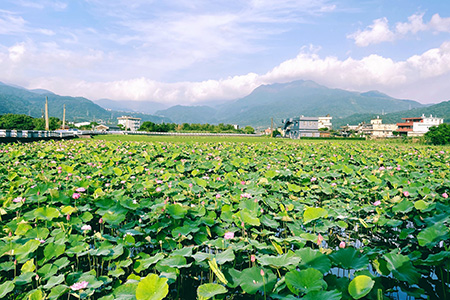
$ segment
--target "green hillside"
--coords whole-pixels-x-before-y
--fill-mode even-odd
[[[169,118],[174,122],[178,124],[187,123],[198,123],[202,124],[209,123],[211,124],[218,123],[216,117],[215,119],[216,110],[208,106],[186,106],[176,105],[164,110],[157,111],[155,114],[159,116],[165,116]]]
[[[30,91],[22,88],[14,87],[0,83],[0,114],[12,113],[17,114],[25,114],[34,117],[41,117],[45,107],[45,99],[48,98],[49,108],[49,115],[55,117],[62,119],[63,115],[63,106],[66,105],[66,119],[73,122],[92,121],[97,120],[110,121],[117,124],[117,117],[123,115],[123,112],[111,111],[106,110],[88,99],[81,97],[60,96],[44,90]],[[143,121],[151,121],[155,123],[167,122],[171,122],[170,119],[151,115],[135,113],[126,113],[137,117],[141,117]]]
[[[343,118],[333,119],[333,128],[337,129],[343,126],[348,124],[352,125],[356,125],[362,122],[370,122],[371,118],[375,118],[378,116],[383,119],[383,123],[388,124],[396,123],[401,122],[401,118],[412,117],[419,117],[423,115],[429,116],[430,115],[441,118],[444,118],[444,122],[450,123],[450,101],[445,101],[440,103],[429,106],[417,108],[412,108],[414,109],[390,113],[384,115],[370,114],[356,114]]]

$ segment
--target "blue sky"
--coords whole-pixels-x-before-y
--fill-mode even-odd
[[[193,105],[208,101],[231,100],[245,96],[259,85],[298,80],[312,80],[329,87],[360,91],[379,90],[392,96],[428,103],[450,100],[450,1],[444,0],[253,0],[135,0],[1,0],[0,8],[0,81],[30,88],[44,88],[63,95],[84,96],[90,99],[145,100],[171,104]]]

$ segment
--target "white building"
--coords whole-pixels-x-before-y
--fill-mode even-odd
[[[331,130],[332,128],[332,122],[331,124],[332,117],[328,115],[325,117],[318,117],[318,127],[319,129],[324,128],[328,128],[328,130]]]
[[[429,128],[433,126],[437,126],[443,123],[444,119],[431,116],[425,118],[425,114],[420,117],[406,118],[402,118],[403,122],[397,123],[398,127],[398,131],[401,135],[412,136],[423,136],[427,131],[428,133]]]
[[[78,123],[74,123],[74,125],[75,127],[88,126],[92,123],[88,122],[80,122]]]
[[[136,118],[129,116],[123,116],[117,118],[118,120],[118,124],[123,126],[125,130],[137,131],[140,127],[140,124],[141,118]]]
[[[380,119],[377,115],[377,118],[371,120],[370,124],[365,124],[362,126],[361,131],[364,135],[369,136],[376,138],[383,138],[390,137],[394,136],[392,131],[396,131],[399,127],[395,124],[382,124],[382,119]]]

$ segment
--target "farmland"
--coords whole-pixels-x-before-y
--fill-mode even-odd
[[[0,145],[0,296],[6,299],[278,299],[395,299],[408,296],[412,299],[448,299],[450,287],[450,202],[450,148],[393,143],[316,141],[297,142],[266,139],[234,140],[203,139],[191,141],[176,139],[136,141],[110,137],[111,140],[80,140],[26,144]]]

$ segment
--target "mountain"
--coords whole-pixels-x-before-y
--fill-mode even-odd
[[[49,115],[62,119],[63,115],[63,106],[66,105],[66,120],[76,122],[99,120],[108,121],[113,123],[117,123],[117,117],[123,115],[123,112],[111,111],[106,110],[88,99],[81,97],[73,97],[57,95],[49,91],[41,90],[29,90],[19,87],[14,87],[0,82],[0,114],[10,113],[19,114],[26,114],[35,117],[42,117],[45,106],[45,99],[48,98],[49,108]],[[146,114],[134,113],[126,113],[131,116],[139,117],[144,121],[151,121],[155,123],[171,122],[171,119]]]
[[[100,100],[94,100],[93,102],[106,109],[127,112],[135,112],[147,114],[153,114],[157,111],[166,109],[169,106],[156,102],[144,101],[122,100],[98,99]]]
[[[382,118],[384,124],[389,124],[401,122],[401,118],[410,117],[419,117],[423,115],[429,116],[430,115],[441,118],[444,118],[444,122],[450,123],[450,101],[445,101],[440,103],[423,107],[407,110],[385,114],[386,115],[374,114],[356,114],[334,121],[333,119],[333,127],[337,129],[348,124],[352,125],[356,125],[362,122],[369,123],[371,119],[378,117]]]
[[[260,86],[247,96],[232,102],[216,107],[214,111],[203,106],[196,107],[192,106],[180,106],[157,112],[158,115],[163,115],[179,123],[190,121],[196,123],[206,122],[236,124],[241,126],[266,127],[270,125],[272,117],[277,126],[281,126],[281,120],[302,115],[307,116],[325,116],[329,113],[333,118],[333,123],[337,120],[347,117],[356,113],[367,113],[380,114],[420,107],[424,106],[416,101],[396,99],[377,91],[371,91],[363,93],[349,91],[338,89],[331,89],[311,81],[305,81],[301,80],[283,84],[279,83]]]
[[[155,114],[159,116],[166,116],[174,122],[178,124],[185,123],[199,123],[203,124],[205,123],[214,124],[218,122],[215,116],[217,112],[214,108],[207,106],[185,106],[177,105],[169,108],[165,110],[157,111]]]

